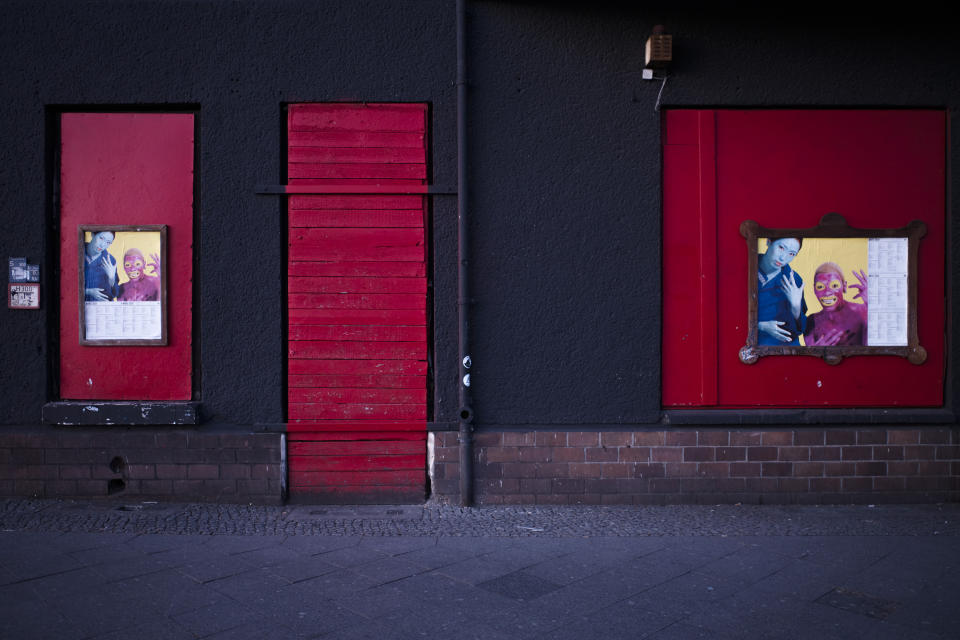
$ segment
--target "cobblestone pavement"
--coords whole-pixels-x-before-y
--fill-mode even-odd
[[[0,639],[345,638],[653,638],[659,640],[679,638],[957,638],[960,622],[960,505],[874,506],[488,507],[469,509],[438,505],[374,507],[258,506],[17,500],[0,500]]]
[[[0,529],[36,531],[183,534],[370,536],[492,536],[503,537],[772,535],[776,536],[855,535],[960,536],[960,505],[802,506],[717,505],[709,506],[627,507],[522,506],[465,508],[442,505],[406,506],[257,506],[208,504],[88,502],[40,500],[0,500]]]

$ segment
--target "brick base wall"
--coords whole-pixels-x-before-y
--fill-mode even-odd
[[[759,431],[706,430],[614,432],[549,431],[476,433],[474,439],[474,488],[476,504],[573,504],[786,503],[811,504],[894,502],[939,502],[960,500],[960,430],[944,428],[874,429],[767,430]],[[456,432],[435,433],[433,495],[440,500],[459,501],[459,452]]]
[[[51,428],[29,430],[0,429],[0,496],[14,496],[72,498],[113,497],[124,500],[145,499],[239,503],[276,504],[281,503],[281,439],[279,433],[211,433],[198,430],[178,430],[141,427]]]

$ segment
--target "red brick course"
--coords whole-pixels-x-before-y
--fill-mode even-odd
[[[960,430],[939,427],[925,428],[868,429],[862,427],[800,430],[780,429],[727,430],[717,429],[664,431],[573,431],[477,433],[474,442],[475,500],[481,504],[663,504],[732,502],[817,504],[828,503],[954,501],[960,499]],[[457,501],[459,465],[456,432],[435,433],[434,496]]]

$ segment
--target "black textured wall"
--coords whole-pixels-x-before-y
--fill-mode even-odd
[[[474,257],[474,409],[481,425],[651,423],[659,418],[660,262],[659,116],[653,110],[656,92],[641,82],[643,43],[653,23],[635,14],[599,9],[548,9],[539,5],[474,4],[470,48]]]
[[[662,97],[663,107],[936,107],[952,110],[960,103],[960,55],[946,22],[925,14],[923,23],[895,16],[824,16],[811,10],[785,19],[759,13],[730,14],[682,2],[679,9],[635,8],[632,3],[474,2],[467,2],[473,309],[474,407],[480,427],[645,424],[660,420],[660,302],[662,294],[660,268],[660,114],[654,110],[660,83],[641,81],[644,40],[659,22],[674,36],[676,61]],[[326,0],[270,2],[53,1],[3,3],[0,25],[0,59],[3,63],[0,108],[0,258],[23,255],[50,267],[57,236],[48,234],[51,192],[48,115],[60,107],[196,105],[200,117],[198,235],[199,398],[206,421],[228,425],[274,425],[284,419],[284,211],[279,198],[254,194],[255,184],[282,182],[282,104],[305,101],[421,101],[430,103],[432,183],[445,186],[456,183],[455,97],[456,43],[454,0]],[[34,312],[0,310],[0,424],[37,424],[42,404],[53,397],[52,306],[56,304],[56,273],[43,271],[43,310]],[[456,208],[453,196],[436,196],[432,202],[434,421],[454,422],[457,391]],[[947,177],[951,195],[960,191],[955,170]],[[955,264],[950,259],[950,294],[955,293]],[[952,160],[960,151],[955,140],[948,151]],[[952,380],[946,397],[957,399]]]

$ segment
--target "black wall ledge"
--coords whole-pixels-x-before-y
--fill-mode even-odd
[[[42,411],[42,419],[45,424],[65,425],[194,425],[199,424],[199,402],[116,402],[90,401],[88,402],[52,402],[44,405]]]
[[[663,425],[706,425],[723,426],[778,425],[808,426],[813,425],[857,425],[864,426],[887,425],[953,425],[957,423],[957,416],[952,410],[944,408],[927,409],[913,408],[896,408],[886,409],[865,408],[861,409],[771,409],[749,410],[697,409],[673,409],[663,412]]]

